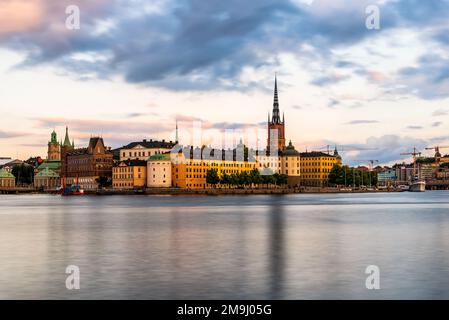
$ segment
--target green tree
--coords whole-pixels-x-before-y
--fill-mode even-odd
[[[34,179],[34,168],[30,165],[23,163],[19,165],[15,165],[12,169],[11,173],[15,176],[16,180],[16,185],[20,186],[21,185],[29,185],[33,183]]]
[[[258,185],[262,182],[261,176],[259,170],[257,169],[253,169],[249,174],[249,179],[251,184]]]
[[[104,188],[109,187],[112,185],[112,179],[109,177],[105,176],[101,176],[97,178],[96,177],[96,182],[97,182],[100,189]]]
[[[220,178],[218,175],[218,171],[215,169],[209,169],[206,174],[206,182],[209,184],[213,185],[214,187],[220,182]]]
[[[227,173],[223,173],[220,178],[220,184],[225,185],[229,185],[230,183],[230,178],[228,174]]]

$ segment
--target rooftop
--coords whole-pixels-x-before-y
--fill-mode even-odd
[[[47,166],[45,169],[39,172],[36,176],[36,177],[53,178],[59,178],[59,174],[58,174],[52,170],[50,170]]]
[[[122,147],[121,149],[132,149],[139,145],[145,148],[165,148],[169,149],[173,148],[176,144],[176,142],[161,140],[163,141],[152,140],[151,138],[148,142],[148,140],[144,139],[143,141],[133,142],[129,143],[129,144]]]
[[[0,169],[0,178],[13,178],[15,179],[14,175],[13,175],[5,170],[4,169]]]
[[[335,156],[322,152],[317,151],[314,151],[310,152],[301,152],[300,155],[302,158],[307,157],[330,157],[335,158]]]

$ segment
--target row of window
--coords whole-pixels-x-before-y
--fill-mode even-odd
[[[321,166],[334,167],[332,166],[336,163],[322,162],[306,162],[302,163],[303,168],[304,167],[309,166],[314,166],[316,167]]]
[[[127,157],[126,153],[127,155],[128,153],[128,157],[148,157],[154,154],[161,154],[162,152],[158,150],[156,150],[153,154],[151,151],[145,152],[147,151],[138,151],[140,152],[134,151],[135,152],[127,151],[129,152],[124,151],[122,152],[122,156],[123,158]]]
[[[301,168],[301,172],[306,173],[328,173],[332,170],[331,169],[325,168],[319,169],[321,168]]]

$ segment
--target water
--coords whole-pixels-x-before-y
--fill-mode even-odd
[[[449,299],[449,191],[434,191],[424,193],[280,195],[226,196],[108,196],[65,197],[46,195],[0,195],[0,299],[94,299],[360,299]],[[79,266],[81,274],[81,289],[68,291],[65,286],[66,277],[65,270],[68,265]],[[380,269],[380,290],[368,290],[365,286],[365,267],[376,264]]]

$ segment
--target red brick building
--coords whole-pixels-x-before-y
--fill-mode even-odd
[[[104,177],[111,179],[112,175],[113,155],[109,148],[105,147],[103,139],[100,137],[92,137],[87,148],[67,149],[63,150],[62,157],[61,175],[62,185],[65,186],[77,184],[84,189],[97,189],[98,185],[97,178]]]

